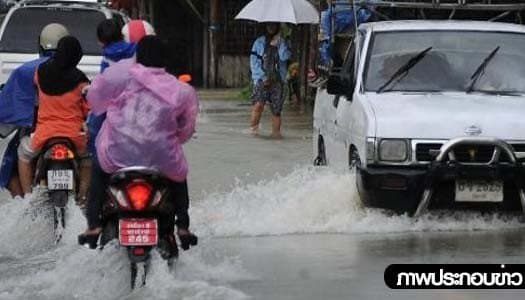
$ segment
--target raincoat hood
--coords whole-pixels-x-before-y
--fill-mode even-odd
[[[170,103],[174,95],[170,94],[173,90],[173,83],[170,79],[175,79],[172,75],[168,74],[163,68],[153,68],[145,67],[140,64],[134,64],[130,70],[130,74],[132,78],[136,81],[137,85],[147,89],[151,92],[155,94],[158,98]]]

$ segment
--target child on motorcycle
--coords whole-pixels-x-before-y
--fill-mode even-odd
[[[109,19],[101,22],[97,28],[97,37],[100,43],[103,47],[103,59],[101,63],[101,74],[109,67],[123,60],[130,59],[134,57],[136,50],[136,43],[125,41],[123,36],[122,29],[115,20]],[[88,150],[92,159],[92,167],[90,179],[90,183],[88,196],[88,203],[93,201],[89,200],[91,198],[104,198],[106,190],[102,186],[106,186],[107,176],[100,168],[97,157],[95,142],[106,116],[104,113],[96,116],[91,113],[88,116],[87,124],[89,136],[88,143]]]
[[[191,245],[196,245],[198,238],[188,230],[189,226],[188,204],[189,198],[186,179],[188,168],[182,147],[193,135],[198,111],[198,100],[195,90],[187,84],[181,82],[165,71],[168,52],[161,39],[154,36],[146,36],[138,44],[136,57],[137,63],[132,64],[118,63],[109,68],[94,80],[89,90],[87,98],[94,114],[99,115],[106,112],[107,116],[96,142],[96,147],[100,165],[106,173],[113,173],[123,168],[137,166],[157,169],[171,180],[171,198],[176,208],[170,222],[175,224],[175,217],[182,248],[186,250]],[[91,197],[87,213],[89,228],[81,237],[96,236],[101,232],[101,222],[100,218],[103,199],[95,199]],[[174,235],[171,231],[167,239],[171,243],[175,243]]]
[[[32,135],[22,138],[18,148],[20,181],[25,194],[31,192],[33,173],[32,160],[37,157],[47,141],[52,138],[58,137],[70,139],[76,147],[80,159],[80,176],[79,199],[85,199],[90,163],[86,150],[87,136],[84,129],[84,125],[88,111],[88,106],[82,94],[82,90],[88,85],[89,81],[85,74],[76,67],[83,55],[80,43],[74,36],[67,36],[60,39],[54,56],[39,66],[35,75],[35,82],[38,92],[38,101],[39,105],[36,128]]]

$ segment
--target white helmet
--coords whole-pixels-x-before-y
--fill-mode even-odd
[[[58,45],[59,40],[64,37],[70,35],[66,27],[58,23],[52,23],[45,26],[42,30],[39,37],[39,44],[42,52],[43,51],[56,50]]]
[[[155,31],[152,25],[146,21],[140,20],[133,20],[128,23],[122,28],[122,32],[124,39],[128,42],[138,43],[144,36],[151,35],[156,35]]]

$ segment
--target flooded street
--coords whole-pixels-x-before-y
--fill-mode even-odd
[[[384,286],[383,275],[385,268],[391,263],[523,263],[525,256],[525,226],[514,217],[469,213],[433,212],[416,221],[406,216],[397,216],[379,210],[362,208],[355,190],[352,175],[344,171],[312,167],[311,113],[300,114],[290,109],[284,113],[284,139],[277,141],[266,138],[270,133],[269,114],[265,113],[260,138],[248,135],[249,106],[239,101],[203,101],[196,136],[185,148],[190,163],[191,227],[200,237],[199,246],[181,255],[174,271],[170,271],[156,253],[147,287],[129,293],[129,273],[126,254],[112,243],[101,252],[86,249],[76,244],[76,236],[85,228],[85,222],[79,210],[70,205],[69,223],[63,242],[57,246],[51,245],[50,222],[33,213],[30,202],[0,194],[0,299],[211,299],[331,300],[342,299],[431,299],[454,300],[477,299],[523,299],[525,291],[393,291]]]

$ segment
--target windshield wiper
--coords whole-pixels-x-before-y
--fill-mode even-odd
[[[489,63],[494,57],[499,50],[501,46],[497,46],[483,61],[473,74],[470,79],[471,79],[470,83],[466,91],[466,93],[471,93],[473,90],[475,85],[484,73],[484,71]]]
[[[397,82],[398,82],[406,76],[410,70],[420,62],[427,54],[434,47],[429,47],[424,50],[420,52],[416,55],[411,58],[392,75],[389,80],[378,89],[377,93],[382,93],[394,80],[398,79]]]

